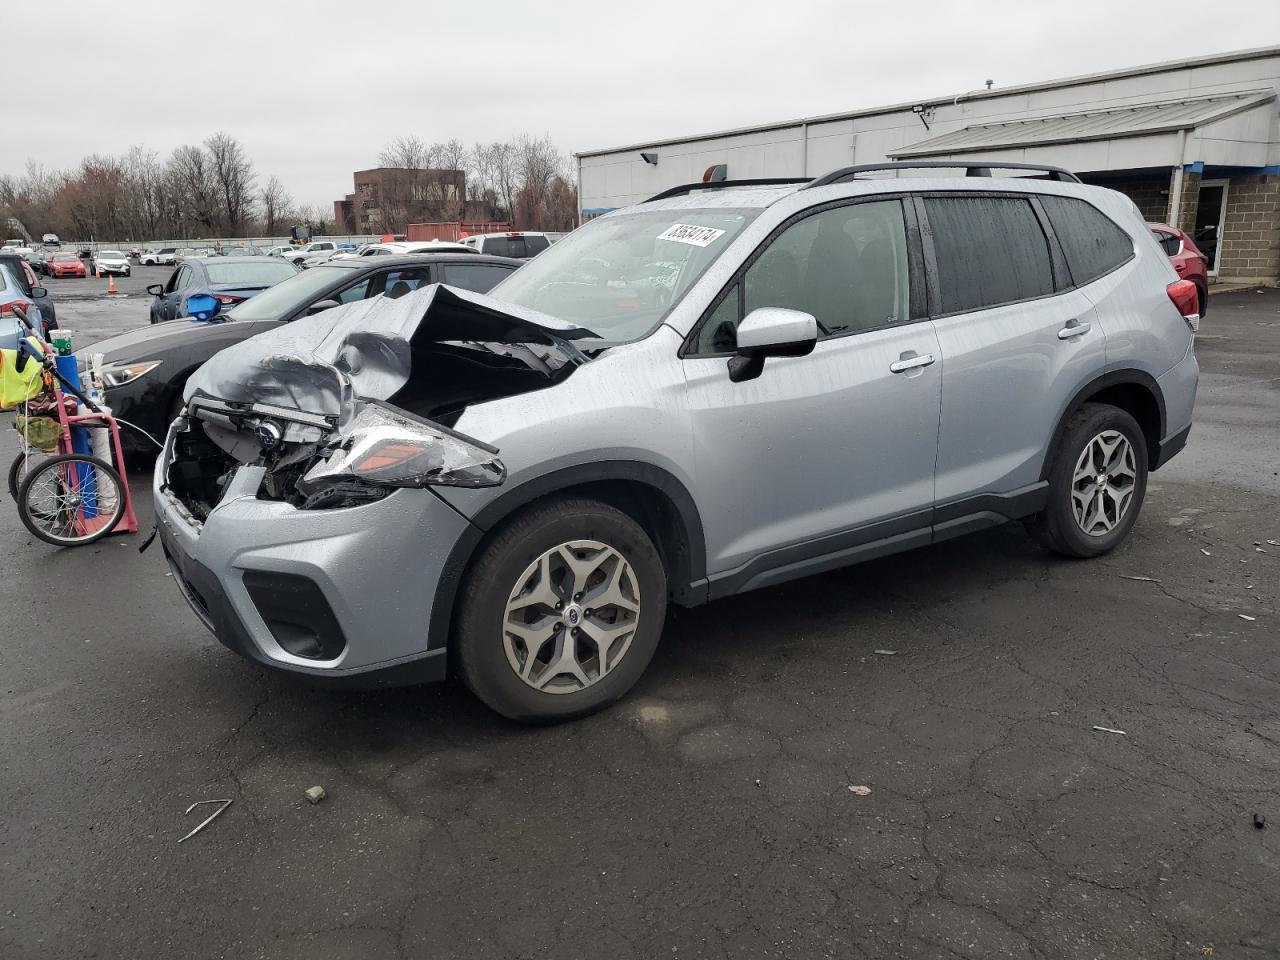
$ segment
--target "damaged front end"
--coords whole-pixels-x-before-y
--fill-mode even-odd
[[[201,523],[222,500],[241,470],[253,471],[255,497],[286,502],[301,510],[349,507],[382,499],[396,489],[444,485],[475,487],[500,485],[506,476],[496,448],[450,429],[469,405],[549,387],[564,380],[587,358],[567,339],[577,331],[550,318],[519,316],[489,298],[435,285],[397,299],[379,298],[352,304],[231,347],[205,364],[188,383],[184,414],[173,427],[165,455],[165,488]]]

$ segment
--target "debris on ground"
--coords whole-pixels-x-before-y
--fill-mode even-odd
[[[856,796],[863,797],[871,795],[872,791],[869,786],[861,785],[850,785],[847,789]]]
[[[1126,731],[1119,729],[1096,725],[1091,728],[1095,731],[1104,732],[1121,735],[1127,735]]]
[[[1207,549],[1201,548],[1200,552],[1207,557],[1212,556],[1211,552]]]
[[[233,800],[228,798],[196,801],[189,806],[184,812],[184,816],[189,814],[199,806],[206,804],[222,804],[213,813],[188,833],[178,840],[179,844],[193,837],[220,815],[232,804]]]
[[[1253,823],[1256,829],[1265,829],[1266,823],[1265,816],[1259,813],[1255,813],[1253,816]]]
[[[323,787],[317,785],[309,788],[303,793],[305,797],[312,805],[317,804],[326,798],[326,792]]]
[[[875,654],[885,656],[893,656],[897,654],[897,651],[893,650],[885,649],[875,649],[874,652]]]
[[[1121,579],[1143,582],[1159,583],[1162,581],[1157,578],[1147,576],[1135,575],[1121,575]]]
[[[1256,621],[1256,617],[1250,615],[1244,614],[1238,614],[1238,617],[1243,620],[1250,622]]]

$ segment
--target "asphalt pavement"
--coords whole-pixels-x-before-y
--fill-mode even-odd
[[[28,537],[6,498],[0,507],[0,954],[4,958],[666,958],[1274,958],[1280,955],[1280,636],[1280,291],[1215,297],[1197,346],[1204,374],[1189,448],[1152,479],[1141,519],[1127,543],[1106,558],[1076,563],[1044,554],[1018,525],[673,614],[651,669],[627,701],[598,716],[552,728],[521,728],[490,714],[457,683],[376,693],[320,692],[242,661],[205,634],[177,594],[158,549],[138,555],[139,535],[60,552]],[[146,299],[65,301],[63,322],[90,337],[146,321]],[[194,800],[234,800],[202,834],[177,843],[205,814],[183,815]],[[133,476],[144,528],[151,526],[145,477]],[[314,806],[302,794],[315,784],[328,794]],[[15,450],[8,430],[0,438],[0,461]]]

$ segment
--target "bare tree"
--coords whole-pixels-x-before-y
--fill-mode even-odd
[[[160,228],[163,209],[163,169],[155,152],[140,145],[134,145],[122,159],[126,208],[124,218],[128,236],[139,240],[156,236]]]
[[[268,236],[275,236],[287,219],[286,214],[293,202],[283,184],[275,175],[271,175],[261,193],[261,202],[265,231]]]
[[[194,228],[207,235],[216,232],[220,222],[217,184],[206,153],[199,146],[185,145],[175,149],[166,166],[167,207],[179,232],[186,233]]]
[[[217,132],[205,141],[209,157],[211,172],[221,209],[221,215],[225,229],[233,236],[240,236],[252,214],[255,178],[252,167],[239,141],[225,132]]]

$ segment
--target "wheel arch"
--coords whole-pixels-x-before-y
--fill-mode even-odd
[[[683,483],[666,469],[645,462],[626,460],[602,460],[559,469],[526,481],[507,490],[479,511],[449,554],[436,585],[428,633],[428,649],[438,649],[448,645],[462,581],[486,538],[507,520],[535,504],[563,496],[586,496],[616,507],[640,524],[658,547],[668,574],[670,596],[680,605],[691,606],[707,601],[705,543],[701,519],[695,501]]]
[[[1124,410],[1134,416],[1143,432],[1149,465],[1159,461],[1160,443],[1166,433],[1166,412],[1163,394],[1157,381],[1150,375],[1135,368],[1110,372],[1092,380],[1078,391],[1060,413],[1040,471],[1040,480],[1047,480],[1061,438],[1068,420],[1085,403],[1104,403]]]

